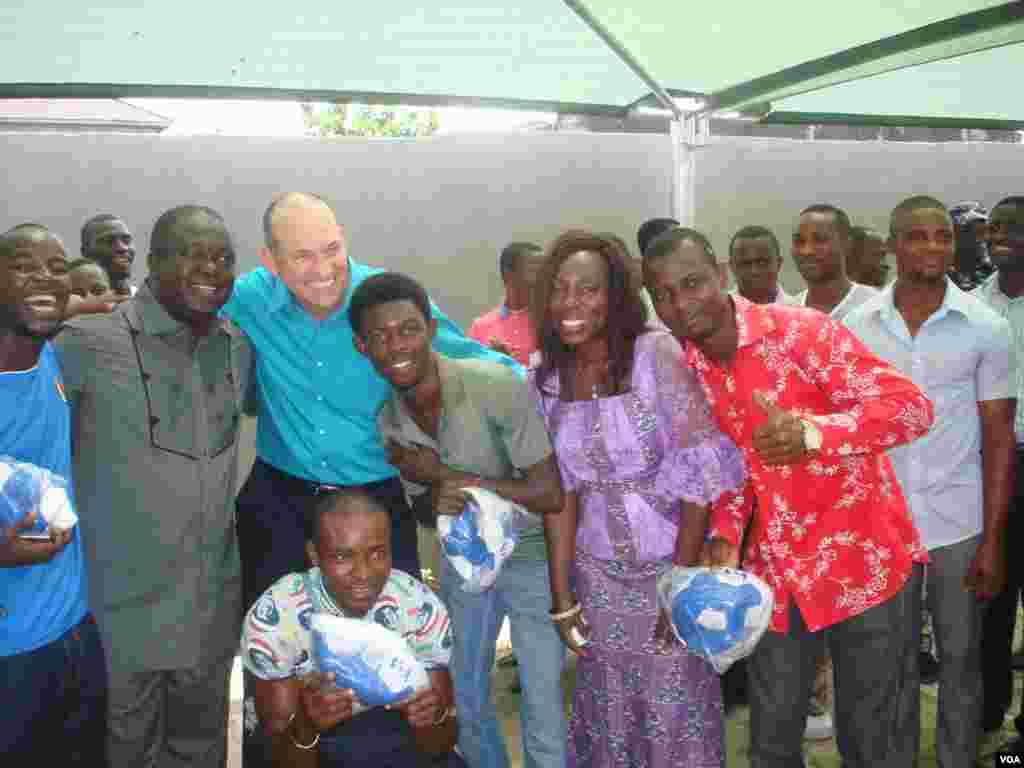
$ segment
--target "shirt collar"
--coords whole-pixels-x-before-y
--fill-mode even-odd
[[[951,311],[955,311],[965,317],[969,317],[972,307],[968,295],[953,283],[947,275],[945,293],[941,304],[932,315],[927,318],[926,322],[940,319]],[[895,282],[888,285],[876,296],[869,300],[874,303],[868,311],[878,313],[882,319],[888,322],[894,322],[897,314],[894,295]]]
[[[138,289],[130,301],[138,321],[145,333],[155,336],[172,336],[184,333],[191,333],[191,328],[172,317],[155,297],[147,278]],[[242,335],[240,331],[228,319],[218,316],[211,330],[228,333],[228,335]]]
[[[460,371],[458,362],[434,351],[434,358],[438,367],[438,373],[441,385],[442,401],[442,417],[453,412],[462,402],[466,396],[465,389]],[[397,390],[392,389],[392,399],[397,426],[404,436],[428,440],[432,445],[436,445],[436,441],[424,433],[412,417],[409,411],[404,399]]]
[[[753,344],[776,329],[776,323],[769,308],[774,305],[762,305],[756,304],[736,294],[732,299],[734,305],[737,329],[737,347],[741,348]]]
[[[513,315],[520,315],[528,310],[527,306],[522,309],[513,311],[508,308],[507,303],[503,302],[499,308],[499,315],[503,320]]]
[[[149,281],[147,279],[134,295],[132,300],[135,306],[137,315],[143,328],[147,334],[157,336],[175,335],[185,329],[185,325],[172,317],[154,296]]]
[[[983,281],[974,291],[990,299],[994,299],[999,303],[1005,305],[1023,300],[1024,296],[1011,297],[1004,293],[999,283],[1000,272],[998,270]]]

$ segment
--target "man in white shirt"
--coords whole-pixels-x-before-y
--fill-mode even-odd
[[[758,304],[780,303],[785,304],[795,304],[795,299],[786,292],[779,283],[782,260],[780,245],[774,233],[768,228],[756,224],[743,227],[732,236],[729,248],[729,266],[736,283],[736,290],[730,291]]]
[[[1024,409],[1018,404],[1014,427],[1018,461],[1017,486],[1009,514],[1005,539],[1007,548],[1007,585],[1005,590],[990,602],[985,618],[982,647],[985,707],[982,722],[985,732],[997,732],[1002,729],[1005,716],[1012,703],[1013,693],[1012,645],[1020,597],[1024,587],[1024,561],[1008,553],[1016,554],[1024,529],[1020,520],[1024,507]],[[997,270],[971,293],[1010,323],[1018,368],[1013,390],[1019,402],[1024,395],[1024,373],[1019,369],[1024,356],[1024,196],[1013,196],[1000,201],[990,212],[986,235],[989,257]],[[1024,751],[1024,744],[1019,736],[1008,748],[1020,755]],[[1024,734],[1024,713],[1015,719],[1017,734]]]
[[[828,314],[836,321],[842,323],[848,314],[877,293],[876,289],[851,281],[846,273],[846,263],[851,247],[851,226],[849,218],[843,210],[830,204],[813,204],[801,212],[792,237],[792,257],[808,288],[794,297],[794,304],[817,309]],[[805,736],[812,740],[826,739],[832,736],[831,701],[831,660],[826,655],[820,663]]]
[[[922,388],[935,405],[935,422],[927,435],[907,445],[894,448],[888,453],[924,545],[929,551],[927,602],[939,651],[939,693],[935,751],[939,768],[972,765],[977,749],[982,708],[981,649],[983,601],[1000,594],[1005,577],[1003,536],[1016,465],[1013,425],[1016,400],[1010,330],[1007,321],[959,288],[946,276],[954,254],[954,227],[945,206],[933,197],[915,196],[904,201],[892,212],[889,244],[897,259],[898,280],[847,317],[846,324],[877,356],[893,364]],[[905,688],[908,698],[908,741],[917,741],[919,696],[915,676]],[[907,644],[908,669],[915,673],[921,621],[914,621]],[[920,579],[913,587],[920,593]]]
[[[816,204],[806,208],[801,212],[792,240],[792,255],[796,266],[809,288],[796,296],[797,304],[823,311],[839,322],[851,311],[877,293],[876,289],[851,281],[846,273],[846,260],[851,246],[851,227],[849,218],[844,211],[830,204]]]

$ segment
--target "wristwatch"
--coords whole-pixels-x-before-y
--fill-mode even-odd
[[[805,418],[800,419],[803,429],[803,437],[805,449],[809,452],[820,451],[822,445],[823,439],[821,432],[813,422]]]

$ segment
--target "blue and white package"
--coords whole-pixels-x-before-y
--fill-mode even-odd
[[[461,514],[457,516],[442,515],[438,517],[437,529],[442,549],[449,562],[462,579],[461,590],[472,593],[480,593],[493,586],[503,564],[513,552],[521,531],[541,524],[541,519],[524,508],[488,490],[476,487],[462,489],[470,496]]]
[[[339,617],[323,613],[315,613],[310,620],[313,644],[313,657],[318,671],[324,674],[334,673],[334,685],[339,688],[352,690],[360,703],[368,707],[394,704],[409,698],[416,691],[429,687],[430,681],[425,669],[401,636],[381,625],[370,621]]]
[[[659,578],[657,589],[660,606],[669,614],[675,635],[689,651],[709,661],[718,673],[722,674],[735,662],[751,654],[770,624],[774,602],[773,591],[764,581],[747,572],[728,568],[673,567]]]
[[[20,462],[9,456],[0,456],[0,528],[12,527],[33,511],[37,516],[33,526],[23,532],[45,534],[49,529],[66,530],[77,524],[78,519],[72,508],[66,481],[61,477],[46,469],[30,463]]]

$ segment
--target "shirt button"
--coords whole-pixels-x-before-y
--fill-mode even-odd
[[[323,367],[323,362],[321,361],[317,361],[316,363],[317,367]]]
[[[324,435],[325,434],[325,430],[324,429],[320,429],[318,430],[320,435]]]
[[[317,395],[316,398],[317,401],[323,401],[323,397],[321,395]]]
[[[325,467],[327,466],[327,462],[322,460],[321,465]]]

